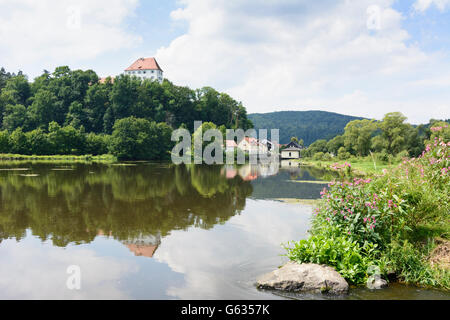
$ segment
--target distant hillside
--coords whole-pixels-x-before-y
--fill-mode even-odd
[[[319,139],[330,139],[337,135],[342,134],[347,123],[354,120],[359,120],[364,118],[344,115],[330,112],[320,111],[283,111],[263,114],[251,114],[247,116],[253,123],[256,129],[268,129],[270,135],[270,129],[280,129],[280,143],[285,144],[289,142],[291,137],[295,136],[303,140],[306,146]]]

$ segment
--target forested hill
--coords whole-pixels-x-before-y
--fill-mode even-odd
[[[347,123],[354,120],[359,120],[363,118],[322,111],[283,111],[263,114],[251,114],[247,117],[253,122],[255,129],[280,129],[280,143],[285,144],[289,142],[292,137],[298,137],[298,139],[303,139],[306,146],[319,139],[330,139],[337,135],[344,134],[344,129]]]

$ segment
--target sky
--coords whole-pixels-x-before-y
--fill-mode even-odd
[[[378,119],[388,112],[399,111],[406,115],[411,123],[426,123],[430,119],[450,119],[450,0],[220,0],[62,0],[0,0],[0,65],[12,72],[23,71],[32,80],[44,70],[53,71],[56,66],[67,65],[72,69],[93,69],[101,76],[118,75],[139,57],[156,57],[166,77],[175,84],[195,88],[210,86],[243,102],[249,113],[262,113],[286,110],[321,110]]]

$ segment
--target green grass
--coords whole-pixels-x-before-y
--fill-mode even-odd
[[[358,174],[365,175],[381,174],[384,169],[389,169],[395,167],[399,163],[398,161],[390,163],[379,161],[374,161],[369,157],[364,158],[353,158],[346,160],[339,160],[335,159],[330,161],[314,160],[310,158],[305,158],[299,161],[304,165],[305,165],[331,169],[330,166],[335,163],[342,164],[346,162],[351,164],[353,171]]]

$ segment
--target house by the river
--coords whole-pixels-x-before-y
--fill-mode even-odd
[[[284,159],[300,159],[301,157],[301,150],[304,148],[297,143],[298,142],[292,141],[286,146],[286,148],[281,151],[281,158]]]

